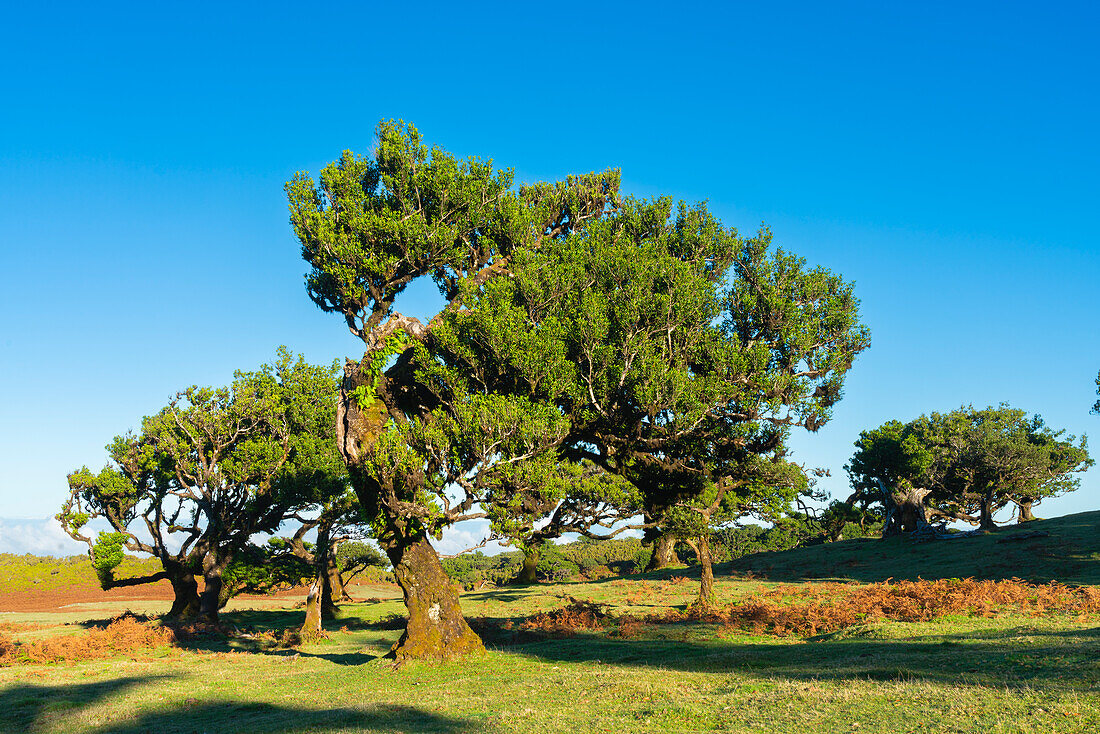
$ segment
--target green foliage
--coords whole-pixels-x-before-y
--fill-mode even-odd
[[[1048,428],[1039,416],[1028,417],[1026,412],[1003,405],[978,410],[969,405],[948,413],[931,413],[904,424],[894,420],[860,434],[851,462],[846,466],[854,493],[848,503],[867,507],[883,500],[878,481],[890,488],[924,488],[932,491],[926,500],[933,515],[989,525],[995,512],[1012,503],[1026,507],[1077,489],[1080,480],[1071,475],[1085,471],[1092,463],[1084,436],[1079,440]]]
[[[1098,399],[1091,408],[1091,413],[1100,415],[1100,399]],[[1097,394],[1100,395],[1100,373],[1099,371],[1095,382],[1097,389]]]
[[[123,561],[125,547],[129,537],[129,533],[111,532],[101,532],[91,549],[90,556],[93,567],[100,581],[102,588],[107,589],[114,577],[114,571]]]
[[[204,559],[213,558],[227,575],[226,593],[273,584],[281,571],[267,559],[252,559],[249,539],[257,533],[272,532],[287,517],[347,492],[346,471],[334,444],[338,365],[314,366],[280,346],[276,361],[253,372],[236,371],[232,384],[219,388],[192,386],[182,391],[162,411],[143,419],[140,432],[116,437],[108,447],[111,464],[95,475],[85,467],[69,475],[70,495],[58,516],[70,536],[88,543],[103,585],[111,584],[122,546],[158,557],[168,572],[199,572]],[[103,518],[113,529],[96,543],[80,534],[80,528],[93,518]]]
[[[448,558],[441,559],[442,566],[452,580],[467,589],[476,587],[479,582],[488,582],[498,586],[506,584],[514,577],[522,563],[522,554],[517,552],[504,553],[488,556],[480,551],[475,551]]]
[[[554,543],[545,543],[539,547],[539,557],[536,569],[536,574],[538,579],[553,582],[558,582],[568,580],[580,572],[580,566],[570,558]]]

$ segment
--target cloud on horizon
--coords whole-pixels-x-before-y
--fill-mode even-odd
[[[44,519],[14,519],[0,518],[0,553],[10,553],[19,555],[30,554],[40,556],[49,556],[62,557],[87,553],[87,546],[71,539],[64,531],[58,521],[53,517]]]

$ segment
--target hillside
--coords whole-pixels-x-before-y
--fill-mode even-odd
[[[901,580],[956,578],[1004,579],[1017,578],[1040,583],[1054,580],[1069,584],[1100,584],[1100,510],[999,528],[986,534],[918,544],[907,538],[853,540],[743,557],[720,567],[721,573],[750,574],[777,581],[822,580],[880,581],[889,578]],[[1042,537],[1033,537],[1039,533],[1047,533]]]

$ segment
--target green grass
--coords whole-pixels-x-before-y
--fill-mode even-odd
[[[983,535],[924,543],[914,543],[906,538],[852,540],[780,552],[763,553],[738,559],[724,566],[728,572],[749,572],[773,580],[814,580],[831,579],[870,582],[888,578],[903,579],[975,578],[998,579],[1015,577],[1035,582],[1057,580],[1066,583],[1100,585],[1100,510],[1004,527]],[[1010,538],[1038,531],[1049,533],[1048,537],[1014,541]]]
[[[29,590],[48,590],[73,587],[98,587],[98,582],[89,558],[85,555],[58,558],[8,554],[0,554],[0,584],[6,593],[16,593]],[[116,577],[125,578],[158,572],[162,569],[159,560],[152,558],[141,559],[127,556],[116,570]]]
[[[632,637],[619,636],[617,627],[561,639],[536,639],[503,631],[500,624],[564,605],[567,596],[606,603],[615,614],[645,614],[685,605],[695,594],[695,581],[679,581],[691,568],[619,579],[509,588],[462,595],[463,611],[487,630],[488,655],[458,663],[393,665],[382,657],[401,632],[390,619],[403,611],[399,598],[343,606],[343,618],[329,625],[331,639],[296,650],[270,649],[248,638],[195,642],[180,650],[138,651],[123,659],[0,668],[0,731],[61,732],[488,732],[573,731],[890,732],[1100,732],[1100,618],[1057,614],[1036,617],[1013,612],[994,618],[954,616],[923,623],[879,622],[808,638],[748,634],[698,622],[648,626]],[[1028,525],[1051,533],[1037,551],[1030,542],[997,544],[993,541],[1014,531],[926,545],[847,543],[755,557],[745,561],[773,574],[771,579],[745,579],[731,564],[718,575],[718,592],[726,603],[782,581],[815,583],[806,577],[880,580],[884,577],[993,576],[998,563],[1034,561],[1031,568],[1011,568],[999,575],[1089,583],[1097,576],[1097,512]],[[300,625],[302,611],[271,604],[230,609],[224,620],[243,629],[279,629]],[[50,619],[74,624],[122,610],[99,606]],[[45,615],[0,615],[1,621],[43,621]],[[1058,562],[1039,553],[1065,553],[1060,564],[1068,576],[1057,574]]]

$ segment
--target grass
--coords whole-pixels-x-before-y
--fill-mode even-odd
[[[85,587],[98,587],[98,583],[88,555],[82,555],[59,558],[9,554],[0,554],[0,583],[6,594],[32,590],[42,591],[62,588]],[[154,573],[162,570],[159,561],[153,558],[142,559],[126,556],[116,571],[117,578],[126,578]]]
[[[515,633],[524,620],[577,599],[601,604],[614,616],[660,615],[683,607],[695,596],[696,582],[682,569],[626,578],[511,588],[463,594],[463,610],[485,632],[489,654],[459,663],[393,665],[381,657],[401,632],[391,619],[404,611],[398,598],[343,606],[343,618],[329,625],[330,639],[290,651],[248,638],[195,640],[171,651],[147,649],[108,659],[0,668],[0,730],[40,732],[370,732],[620,731],[841,732],[1100,732],[1100,614],[1001,606],[977,616],[966,610],[927,621],[905,622],[878,618],[818,635],[778,634],[697,620],[638,625],[627,636],[619,623],[562,636]],[[950,578],[982,564],[985,545],[1020,562],[1037,554],[1024,543],[994,544],[1007,530],[990,535],[921,546],[856,543],[759,556],[746,562],[772,568],[776,578],[745,578],[724,566],[717,581],[721,603],[765,597],[785,605],[844,596],[848,589],[823,585],[816,578],[875,581],[920,562],[913,575]],[[1027,527],[1049,531],[1047,548],[1068,554],[1061,565],[1082,585],[1095,576],[1098,512]],[[268,604],[260,608],[239,607],[225,613],[225,621],[246,630],[278,630],[300,624],[302,611]],[[64,615],[72,630],[115,611],[102,607]],[[0,623],[61,623],[61,617],[0,615]],[[1033,575],[1016,569],[1004,575],[1047,579],[1041,555]],[[45,632],[11,630],[14,637]],[[965,558],[943,554],[950,547]],[[842,565],[854,558],[866,566]]]
[[[753,573],[774,580],[826,580],[876,581],[888,578],[902,579],[979,578],[986,579],[1019,578],[1036,582],[1058,580],[1064,583],[1100,585],[1100,510],[1004,527],[983,535],[928,543],[914,543],[906,538],[852,540],[780,552],[763,553],[738,559],[724,566],[726,572]],[[1048,533],[1045,537],[1014,539],[1037,532]]]

